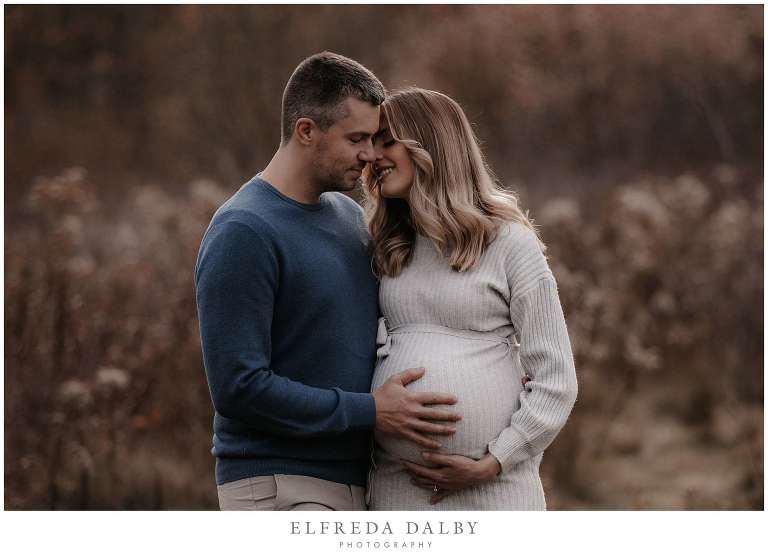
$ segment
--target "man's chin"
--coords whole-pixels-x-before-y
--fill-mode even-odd
[[[353,190],[358,187],[361,187],[363,182],[362,176],[358,177],[348,178],[343,179],[340,183],[341,187],[341,191],[349,191]]]
[[[325,180],[321,188],[325,192],[333,191],[342,192],[346,192],[354,190],[357,186],[362,186],[363,180],[362,176],[357,177],[347,176],[346,175],[341,178]]]

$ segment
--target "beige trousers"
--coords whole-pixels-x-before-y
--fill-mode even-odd
[[[323,510],[341,511],[346,510],[366,510],[363,487],[343,484],[306,476],[277,474],[273,475],[252,477],[226,483],[218,486],[219,505],[221,510],[254,510],[283,511],[306,510],[310,511]]]

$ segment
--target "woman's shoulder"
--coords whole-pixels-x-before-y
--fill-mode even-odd
[[[503,225],[499,230],[494,246],[502,260],[513,297],[523,293],[543,278],[553,278],[549,265],[543,251],[536,231],[529,226],[517,221],[511,221]]]
[[[535,230],[519,221],[508,221],[500,225],[493,246],[503,251],[508,255],[535,255],[543,253]]]

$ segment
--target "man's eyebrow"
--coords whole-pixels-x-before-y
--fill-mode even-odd
[[[354,131],[346,134],[345,136],[349,137],[352,136],[359,136],[362,138],[366,138],[372,135],[371,134],[371,133],[363,131]]]

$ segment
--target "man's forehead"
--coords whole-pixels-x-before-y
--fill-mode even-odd
[[[342,103],[341,107],[342,111],[342,117],[337,120],[337,124],[346,130],[361,127],[359,132],[367,132],[371,134],[375,133],[379,127],[380,106],[374,106],[371,104],[353,97],[347,97]]]

